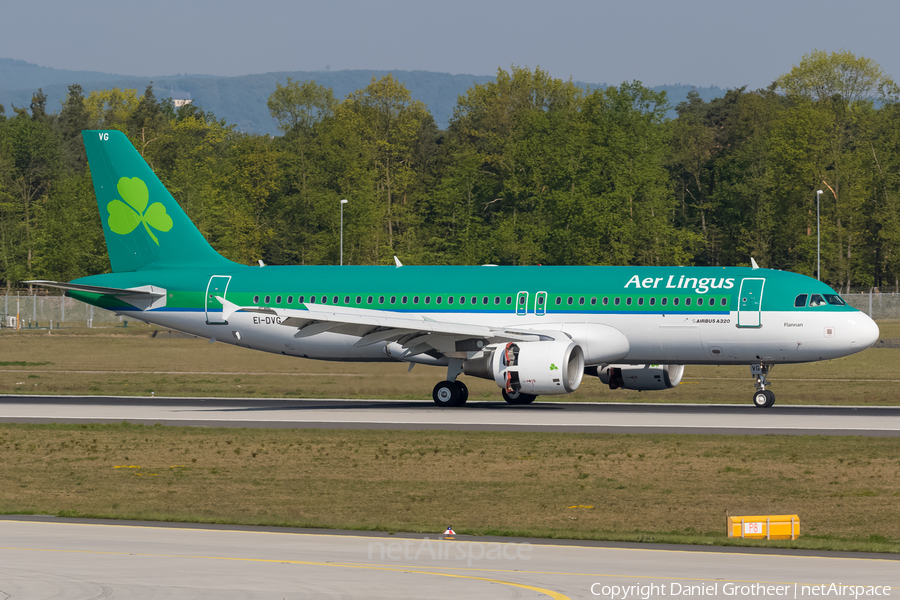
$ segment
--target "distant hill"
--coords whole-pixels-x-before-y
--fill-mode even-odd
[[[86,71],[69,71],[38,66],[24,61],[0,58],[0,104],[5,105],[7,115],[12,114],[12,105],[28,108],[33,93],[40,87],[48,97],[48,111],[57,112],[67,94],[68,84],[79,83],[87,94],[92,91],[113,88],[136,88],[141,94],[152,80],[158,99],[188,93],[197,105],[245,131],[260,133],[277,133],[276,123],[269,114],[266,102],[278,83],[284,84],[289,76],[297,81],[312,80],[331,88],[338,99],[368,85],[373,77],[379,78],[390,73],[405,84],[414,98],[427,104],[439,127],[445,128],[459,97],[474,84],[482,84],[494,80],[493,76],[456,75],[424,71],[352,70],[330,72],[312,71],[274,72],[262,74],[228,77],[201,75],[182,75],[151,77],[128,76]],[[696,88],[687,84],[655,86],[654,91],[666,90],[672,106],[685,99],[689,91],[696,89],[704,101],[725,95],[725,90],[717,87]],[[608,85],[576,82],[579,86],[593,89],[604,88]]]

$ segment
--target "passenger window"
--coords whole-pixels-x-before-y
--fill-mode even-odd
[[[814,307],[823,306],[827,304],[825,300],[821,295],[817,294],[812,294],[810,298],[809,306]]]
[[[321,299],[321,303],[323,304],[327,304],[327,297],[326,295],[322,295]]]
[[[367,297],[367,302],[368,304],[372,304],[373,302],[373,295],[372,297],[371,295]]]
[[[462,295],[459,299],[459,303],[461,304],[465,304],[466,300],[467,299],[463,296]]]
[[[310,303],[316,303],[316,296],[311,296],[310,299]]]
[[[424,299],[424,303],[427,305],[428,304],[430,304],[430,296],[426,296]]]
[[[349,305],[350,303],[350,296],[345,296],[344,300],[344,304]]]
[[[568,305],[572,305],[573,303],[573,297],[569,296],[571,297],[568,297],[567,302]]]
[[[395,304],[396,300],[396,296],[391,296],[390,298],[390,302],[391,304]]]
[[[383,296],[379,296],[378,304],[384,304],[385,297]]]
[[[401,303],[406,305],[408,298],[407,296],[403,296],[401,299]]]
[[[520,306],[524,306],[525,304],[525,297],[524,295],[519,297],[519,302],[518,302]]]
[[[507,296],[506,301],[506,305],[508,305],[508,306],[512,304],[512,298],[511,296]]]
[[[293,300],[293,296],[291,296],[289,295],[287,299],[287,304],[292,304]]]
[[[585,303],[585,299],[584,297],[580,297],[579,300],[579,305],[582,305],[582,307]]]
[[[638,304],[639,306],[643,306],[644,302],[644,298],[643,297],[639,297],[641,298],[638,298]]]
[[[556,305],[560,305],[561,303],[561,297],[557,297],[556,300]]]
[[[494,303],[495,305],[499,305],[500,303],[500,298],[499,296],[495,296]]]
[[[838,295],[826,294],[825,297],[826,300],[829,304],[839,306],[843,306],[847,303]]]
[[[299,304],[303,304],[305,299],[306,298],[302,295],[298,296],[298,302]]]
[[[270,302],[270,296],[266,295],[264,299],[264,302],[267,306]]]
[[[698,298],[696,303],[697,303],[698,306],[702,306],[703,304],[703,298]]]
[[[723,307],[727,305],[727,300],[726,298],[722,298],[720,303]]]
[[[594,306],[596,305],[597,301],[596,297],[592,297],[591,300],[591,305]]]
[[[608,297],[604,297],[602,301],[602,304],[605,306],[609,305],[608,304]]]
[[[649,300],[649,304],[650,306],[654,306],[655,304],[655,300],[657,300],[653,297],[652,296]]]
[[[544,304],[544,296],[540,295],[542,296],[538,296],[537,301],[538,306],[543,306]]]
[[[482,303],[485,305],[487,305],[489,302],[489,300],[487,296],[484,296],[483,299]]]
[[[620,298],[618,297],[617,296],[614,300],[615,307],[620,305]]]
[[[357,296],[356,299],[356,304],[361,304],[362,297],[361,296]]]
[[[333,298],[332,303],[336,305],[339,303],[339,297],[335,295]]]
[[[675,297],[677,298],[673,298],[673,304],[676,306],[680,305],[679,304],[679,298]]]
[[[442,302],[442,298],[441,296],[437,296],[436,298],[436,302],[437,304],[441,304]]]
[[[419,300],[419,296],[414,296],[413,300],[413,304],[418,304]]]
[[[632,303],[632,299],[633,298],[629,297],[627,298],[626,299],[626,305],[630,306]]]
[[[452,296],[448,296],[448,304],[453,304],[454,300],[454,299]]]
[[[667,304],[667,298],[665,297],[664,296],[661,300],[661,304],[662,306],[666,306]]]
[[[477,303],[477,297],[473,296],[471,299],[471,304],[476,305]]]
[[[258,304],[259,302],[259,296],[257,295],[256,294],[253,298],[253,302],[254,304]]]
[[[690,306],[691,304],[691,298],[689,297],[685,299],[685,304],[686,306]]]

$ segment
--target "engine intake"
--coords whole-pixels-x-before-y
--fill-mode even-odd
[[[682,378],[684,370],[684,365],[610,365],[598,370],[598,375],[602,383],[607,384],[611,390],[620,388],[639,391],[653,391],[673,388],[679,384]]]
[[[578,388],[582,380],[584,372],[584,355],[580,346],[569,340],[555,340],[536,342],[513,342],[490,346],[482,358],[467,361],[464,366],[464,372],[468,375],[494,380],[497,385],[510,393],[523,393],[537,395],[556,395],[570,393]]]

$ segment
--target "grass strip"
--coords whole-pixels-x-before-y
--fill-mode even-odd
[[[720,436],[478,432],[226,429],[123,425],[0,425],[0,513],[373,530],[440,533],[449,524],[460,534],[762,546],[900,553],[900,439],[802,436]],[[725,519],[727,515],[800,514],[803,536],[797,541],[745,541],[726,538]]]
[[[127,334],[111,333],[125,328],[118,328],[41,333],[0,330],[0,390],[1,394],[43,394],[224,397],[430,399],[433,385],[446,377],[446,369],[419,365],[407,374],[407,363],[341,363],[307,360],[249,350],[194,338],[158,336],[151,337],[155,329],[139,326],[127,328]],[[896,382],[899,378],[900,348],[875,348],[834,361],[795,365],[779,365],[771,373],[779,404],[897,405]],[[611,391],[595,377],[587,377],[575,393],[562,396],[543,396],[540,401],[719,403],[749,404],[754,387],[748,366],[688,366],[681,384],[674,389],[659,392]],[[466,377],[472,399],[500,400],[500,393],[494,382]],[[893,323],[881,328],[896,330]]]

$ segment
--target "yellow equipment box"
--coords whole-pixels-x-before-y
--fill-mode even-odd
[[[767,515],[763,516],[727,516],[727,523],[728,537],[735,537],[757,539],[797,539],[800,534],[800,521],[798,515]]]

